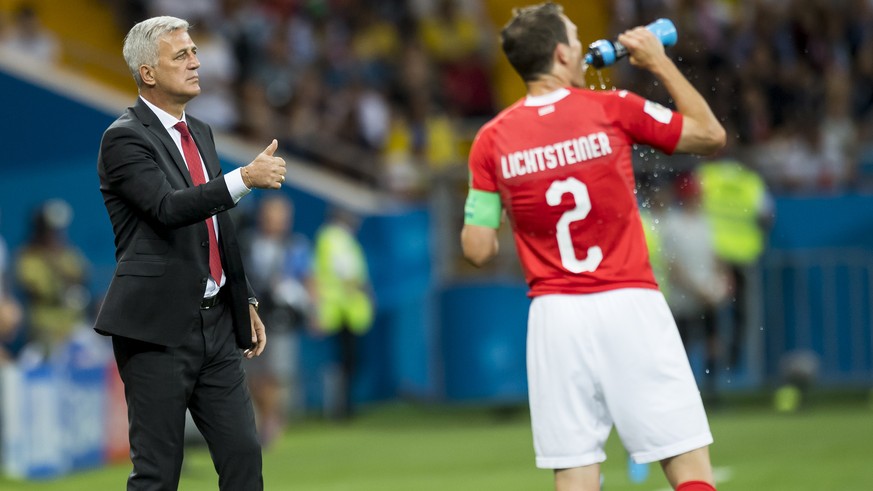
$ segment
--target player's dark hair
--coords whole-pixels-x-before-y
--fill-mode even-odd
[[[549,72],[552,66],[555,47],[560,43],[569,44],[567,29],[563,19],[563,9],[560,5],[550,2],[514,9],[512,18],[502,29],[500,34],[502,49],[513,67],[525,82],[536,80],[540,76]]]

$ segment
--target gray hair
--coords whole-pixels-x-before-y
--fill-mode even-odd
[[[139,67],[143,65],[155,65],[158,61],[158,41],[161,37],[178,29],[188,30],[190,24],[185,20],[169,16],[160,16],[151,18],[140,22],[133,26],[124,39],[123,48],[123,57],[131,72],[138,87],[142,87],[143,81],[139,72]]]

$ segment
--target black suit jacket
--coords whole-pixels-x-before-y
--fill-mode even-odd
[[[101,192],[114,230],[117,267],[95,323],[95,330],[101,334],[122,336],[167,346],[180,346],[186,332],[201,325],[200,307],[209,275],[207,218],[217,215],[222,263],[227,280],[222,290],[223,298],[229,301],[237,344],[241,348],[252,347],[248,297],[254,295],[246,279],[233,224],[225,211],[235,206],[226,186],[210,126],[189,116],[186,120],[211,179],[202,186],[193,186],[183,157],[159,119],[142,100],[134,104],[104,132],[98,158],[98,171]]]

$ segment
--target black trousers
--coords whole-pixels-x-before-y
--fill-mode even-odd
[[[128,412],[132,470],[126,487],[130,491],[174,491],[178,488],[183,458],[186,409],[190,411],[194,421],[207,442],[219,480],[219,490],[263,490],[261,449],[257,435],[251,398],[245,382],[245,375],[242,365],[243,358],[235,343],[229,310],[222,303],[211,309],[200,311],[201,325],[190,332],[182,346],[173,348],[117,336],[113,337],[113,347],[120,374],[124,383]]]

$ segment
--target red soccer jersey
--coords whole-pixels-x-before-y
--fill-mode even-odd
[[[545,96],[522,99],[502,112],[480,130],[472,146],[469,161],[472,189],[498,193],[512,225],[518,254],[532,296],[554,293],[589,293],[627,287],[658,288],[650,264],[636,199],[631,154],[633,143],[650,145],[668,154],[673,152],[680,137],[683,119],[680,114],[626,91],[597,92],[583,89],[564,89]]]

